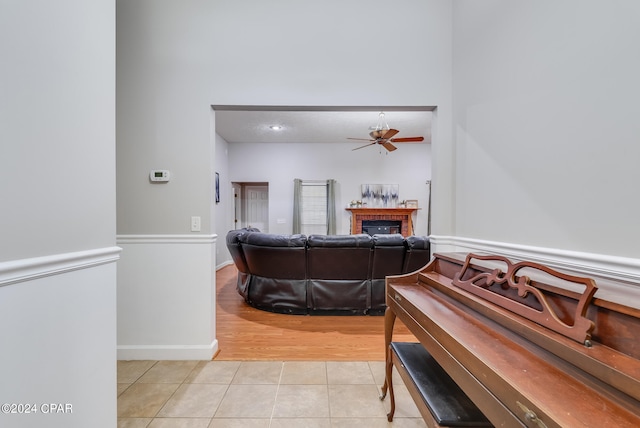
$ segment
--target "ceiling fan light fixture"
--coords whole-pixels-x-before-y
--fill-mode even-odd
[[[374,129],[374,131],[385,131],[391,129],[386,121],[384,112],[380,112],[379,114],[379,118],[377,124]],[[385,133],[383,132],[380,134],[382,135]]]
[[[380,112],[378,122],[375,127],[368,127],[371,131],[369,134],[371,139],[354,138],[348,137],[348,139],[369,141],[369,144],[352,149],[352,150],[356,150],[373,145],[378,145],[384,147],[387,151],[386,153],[397,150],[397,147],[393,143],[401,143],[420,142],[424,140],[424,137],[414,137],[392,138],[401,131],[390,128],[386,121],[384,112]]]

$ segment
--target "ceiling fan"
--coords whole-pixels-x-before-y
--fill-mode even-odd
[[[407,143],[422,142],[425,137],[415,137],[393,138],[399,131],[395,129],[391,129],[387,123],[383,111],[379,115],[379,119],[377,125],[373,127],[370,133],[371,139],[353,138],[348,137],[347,139],[356,140],[371,141],[371,143],[351,150],[356,150],[376,144],[383,146],[388,152],[396,150],[398,148],[391,143]]]

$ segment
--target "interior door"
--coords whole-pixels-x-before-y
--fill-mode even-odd
[[[268,186],[246,186],[245,191],[245,201],[246,225],[249,227],[255,227],[259,229],[263,232],[268,233],[268,227],[269,223],[268,214]]]
[[[232,183],[232,187],[231,191],[233,196],[233,220],[232,229],[238,229],[242,227],[242,189],[240,184],[236,183]]]

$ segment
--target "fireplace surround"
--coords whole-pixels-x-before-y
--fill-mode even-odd
[[[351,212],[351,234],[356,234],[367,233],[363,227],[363,221],[373,221],[400,222],[399,233],[406,237],[413,234],[412,214],[419,208],[346,208],[346,210]]]

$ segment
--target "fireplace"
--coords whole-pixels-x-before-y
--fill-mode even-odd
[[[351,234],[357,234],[368,233],[369,226],[365,231],[363,222],[372,221],[394,222],[393,228],[399,223],[399,230],[396,232],[391,232],[392,225],[388,224],[371,225],[374,227],[389,227],[389,233],[399,233],[406,237],[413,234],[412,215],[418,208],[345,208],[352,213],[351,220]],[[374,232],[377,233],[385,233],[383,232]]]
[[[362,220],[362,233],[368,234],[372,236],[375,234],[395,234],[400,233],[402,226],[402,220]]]

